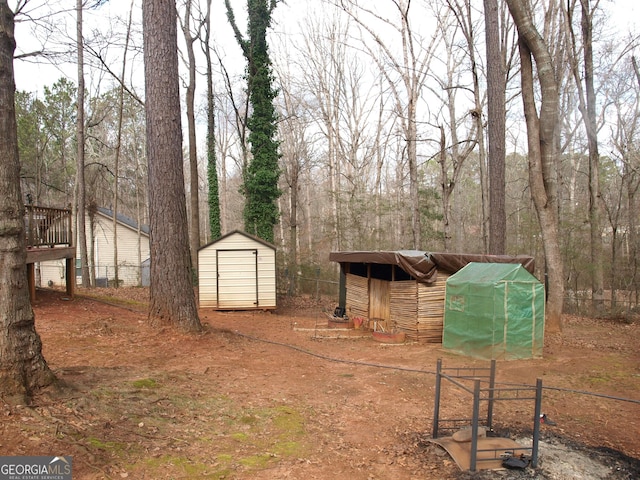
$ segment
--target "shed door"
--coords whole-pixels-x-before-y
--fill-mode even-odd
[[[372,278],[369,284],[369,307],[370,319],[382,320],[382,325],[386,331],[391,331],[390,318],[390,286],[391,282],[384,280]]]
[[[241,308],[258,308],[257,262],[257,249],[248,249],[246,250],[220,250],[216,251],[217,273],[217,288],[218,308],[226,308],[230,309]]]

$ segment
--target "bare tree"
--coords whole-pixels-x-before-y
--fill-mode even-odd
[[[283,212],[288,210],[288,218],[281,218],[280,224],[283,229],[286,223],[289,227],[288,238],[282,235],[282,243],[288,252],[286,262],[289,272],[293,273],[297,271],[299,262],[298,253],[299,216],[298,211],[300,204],[301,182],[304,173],[308,166],[310,156],[308,150],[310,144],[307,132],[309,124],[304,115],[306,110],[301,92],[296,92],[290,82],[291,76],[284,78],[281,71],[281,94],[283,101],[280,128],[282,143],[281,151],[282,155],[281,161],[283,174],[281,179],[286,183],[285,197],[280,200],[288,199],[288,209],[280,208]],[[295,275],[292,276],[291,292],[296,292]]]
[[[193,0],[186,0],[184,6],[184,16],[181,20],[181,26],[186,46],[187,56],[186,62],[188,71],[188,78],[186,92],[186,115],[188,126],[188,140],[189,188],[189,206],[190,248],[192,269],[196,270],[198,263],[197,257],[200,244],[199,203],[199,180],[196,138],[195,103],[196,77],[196,62],[194,48],[194,44],[199,38],[199,26],[195,37],[191,30]]]
[[[593,19],[599,2],[596,0],[596,5],[592,10],[589,0],[580,0],[581,9],[582,55],[578,52],[577,41],[572,26],[575,2],[568,2],[566,23],[569,29],[571,36],[572,56],[572,71],[577,89],[579,103],[578,105],[586,131],[589,156],[589,208],[591,269],[592,298],[596,309],[602,309],[604,297],[604,273],[602,229],[602,201],[600,189],[600,159],[597,134],[596,94],[594,84],[593,37]],[[583,57],[584,79],[580,79],[579,63],[579,57]]]
[[[83,0],[77,0],[76,4],[77,64],[78,85],[77,94],[77,115],[76,119],[77,125],[76,135],[77,141],[77,163],[74,206],[76,210],[76,220],[78,236],[77,240],[80,251],[82,283],[84,287],[90,286],[90,275],[88,259],[86,232],[86,201],[85,168],[85,104],[84,55],[83,32]]]
[[[420,248],[421,238],[418,167],[417,154],[418,129],[417,116],[417,109],[421,91],[426,81],[433,55],[433,48],[435,41],[435,35],[429,40],[419,37],[413,29],[410,20],[410,10],[411,2],[407,0],[400,0],[393,2],[397,18],[395,22],[378,13],[372,8],[351,0],[344,0],[339,5],[350,17],[356,21],[375,43],[379,53],[374,51],[367,42],[363,42],[363,46],[367,50],[387,82],[393,96],[405,142],[409,173],[409,184],[411,211],[412,239],[412,248]],[[378,22],[395,33],[402,47],[401,52],[397,55],[391,47],[392,43],[387,35],[382,35],[380,30],[375,29],[369,21]],[[394,78],[393,73],[399,75],[399,82]]]
[[[113,221],[112,225],[113,231],[114,286],[118,289],[119,285],[118,246],[118,226],[117,215],[119,204],[119,193],[118,189],[119,183],[119,172],[120,159],[122,148],[124,105],[124,89],[128,50],[131,30],[134,0],[131,0],[128,25],[125,40],[124,50],[122,60],[122,68],[120,78],[120,84],[118,90],[118,109],[116,146],[114,164],[114,181],[113,204]]]
[[[332,17],[324,20],[310,16],[306,20],[304,31],[304,50],[308,53],[303,56],[304,62],[301,69],[304,81],[313,97],[313,105],[316,109],[319,127],[326,140],[326,164],[328,172],[328,193],[330,197],[330,229],[334,238],[332,248],[343,250],[342,212],[339,206],[341,194],[342,164],[339,153],[343,133],[340,127],[341,115],[341,106],[349,103],[343,101],[346,94],[344,78],[345,68],[349,68],[347,57],[346,43],[348,36],[348,28],[340,22],[338,18]]]
[[[483,135],[482,114],[482,103],[474,50],[474,31],[469,5],[465,8],[455,2],[455,6],[449,2],[451,12],[455,17],[443,12],[438,18],[438,27],[445,46],[446,56],[441,59],[446,68],[443,78],[436,78],[440,91],[433,91],[441,100],[442,107],[446,112],[439,121],[438,128],[439,132],[437,161],[440,166],[440,187],[442,203],[442,218],[445,250],[450,251],[452,247],[452,198],[466,161],[475,149]],[[465,112],[460,119],[457,112],[458,92],[463,89],[461,80],[464,60],[463,55],[456,54],[456,45],[458,32],[462,32],[468,47],[466,54],[470,58],[473,96],[475,108]],[[469,118],[471,125],[465,138],[460,138],[463,124]]]
[[[0,270],[0,345],[0,395],[6,401],[22,403],[38,390],[55,382],[55,378],[43,356],[41,340],[35,329],[35,317],[31,306],[27,282],[24,207],[20,183],[20,169],[14,96],[15,92],[13,57],[16,45],[14,34],[14,15],[6,0],[0,0],[0,132],[0,185],[0,261],[3,266]]]
[[[246,141],[246,118],[240,109],[232,90],[230,81],[226,86],[226,92],[214,94],[216,104],[215,115],[216,133],[215,137],[216,165],[219,170],[220,230],[223,234],[232,229],[234,225],[239,225],[235,228],[241,228],[242,223],[235,221],[234,214],[239,214],[242,210],[241,202],[236,209],[233,205],[233,195],[240,192],[234,190],[230,180],[234,173],[234,164],[237,168],[238,176],[242,176],[243,169],[246,165],[248,152]]]
[[[175,0],[143,0],[143,23],[145,74],[147,149],[149,172],[149,197],[151,274],[149,319],[152,325],[170,324],[187,331],[201,331],[192,282],[182,154],[182,138],[177,43],[177,16]]]
[[[563,263],[560,248],[557,187],[555,166],[557,151],[557,136],[559,128],[558,107],[559,96],[552,58],[547,44],[534,25],[530,4],[515,0],[506,0],[510,11],[518,30],[521,66],[521,81],[523,102],[527,129],[530,185],[532,197],[540,225],[544,247],[546,270],[548,277],[546,311],[546,331],[553,334],[562,333],[562,312],[564,293]],[[539,113],[534,92],[534,61],[541,94]]]
[[[612,153],[615,172],[619,177],[615,179],[616,187],[603,189],[604,206],[613,232],[619,232],[624,239],[625,248],[616,249],[612,239],[612,262],[611,277],[612,303],[616,300],[615,290],[617,286],[633,293],[637,304],[640,297],[640,267],[638,257],[640,250],[638,239],[638,195],[640,191],[640,73],[636,61],[633,56],[630,61],[621,63],[612,72],[607,91],[615,113],[615,121],[610,129],[614,148]],[[635,83],[628,80],[635,76]],[[613,256],[619,252],[620,256]]]

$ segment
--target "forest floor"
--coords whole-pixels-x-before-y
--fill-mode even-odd
[[[223,312],[201,309],[202,334],[186,335],[169,328],[152,329],[147,323],[148,289],[81,289],[73,300],[62,292],[39,290],[33,307],[47,363],[66,387],[42,392],[30,406],[7,405],[0,400],[0,455],[72,455],[74,479],[363,479],[640,479],[640,324],[565,316],[563,339],[546,346],[542,359],[497,362],[497,386],[508,384],[534,385],[538,377],[544,382],[542,410],[556,425],[543,424],[537,469],[463,472],[445,450],[431,442],[436,362],[441,358],[445,367],[486,367],[488,363],[449,353],[436,344],[383,345],[361,330],[325,329],[333,305],[302,298],[283,302],[276,312]],[[495,404],[493,429],[524,444],[531,439],[534,411],[532,401],[506,401]],[[458,388],[443,386],[441,418],[470,417],[473,398]]]

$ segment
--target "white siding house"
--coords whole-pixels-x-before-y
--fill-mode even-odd
[[[117,223],[118,275],[121,285],[135,286],[142,284],[142,263],[149,258],[150,253],[149,244],[149,231],[148,226],[144,225],[139,228],[135,221],[124,215],[117,214]],[[113,214],[111,210],[99,207],[93,217],[92,223],[88,216],[86,221],[87,235],[87,242],[93,242],[87,246],[89,256],[93,254],[93,258],[89,260],[90,268],[94,269],[97,286],[107,286],[115,277],[115,271],[114,250],[113,246],[114,236]],[[42,286],[64,285],[65,266],[63,261],[48,261],[36,265],[36,282]],[[76,261],[76,277],[80,277],[80,262],[79,257]],[[81,252],[77,248],[77,256]],[[94,226],[91,234],[91,226]]]
[[[225,235],[201,248],[198,255],[199,305],[204,308],[215,308],[221,310],[276,309],[276,249],[271,243],[237,230]]]

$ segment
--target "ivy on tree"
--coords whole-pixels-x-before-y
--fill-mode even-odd
[[[274,235],[273,230],[279,216],[278,208],[276,202],[281,193],[278,187],[278,180],[280,175],[279,160],[279,143],[276,139],[276,115],[273,102],[278,92],[272,87],[271,61],[269,56],[266,35],[271,19],[271,15],[276,5],[277,0],[248,0],[248,40],[241,34],[236,24],[234,15],[229,0],[225,0],[228,18],[240,46],[247,61],[247,78],[249,99],[252,111],[248,123],[250,133],[248,139],[251,146],[252,159],[244,173],[242,192],[245,197],[244,218],[245,230],[269,242],[273,242]]]

